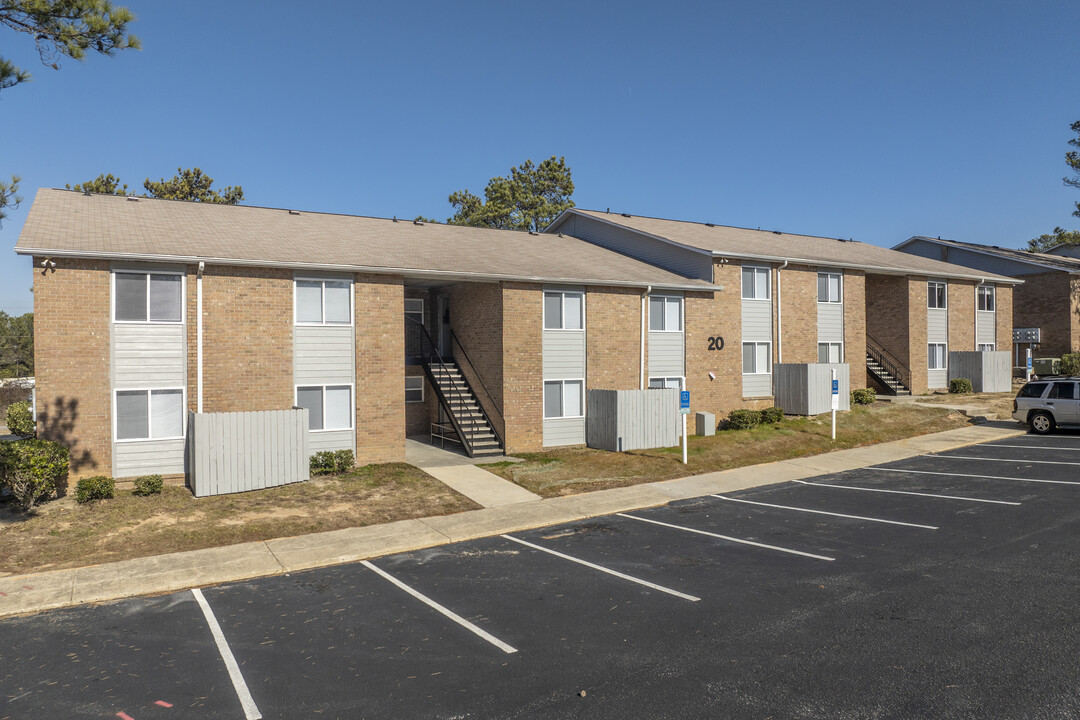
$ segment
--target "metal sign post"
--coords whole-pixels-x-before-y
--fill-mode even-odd
[[[836,440],[836,414],[839,407],[839,383],[836,376],[836,370],[834,367],[832,370],[831,400],[832,428],[832,440]]]
[[[680,391],[680,413],[682,416],[682,460],[685,466],[688,459],[687,416],[689,413],[690,399],[690,395],[689,391]]]
[[[1026,375],[1025,380],[1030,382],[1033,372],[1033,366],[1032,351],[1030,347],[1026,351]]]

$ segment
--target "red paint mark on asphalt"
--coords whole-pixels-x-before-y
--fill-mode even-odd
[[[119,712],[115,715],[122,720],[134,720],[132,717],[123,712]]]
[[[25,585],[21,588],[28,590],[33,590],[33,587],[31,586]]]
[[[7,595],[6,593],[2,592],[0,592],[0,597],[6,597]]]
[[[159,700],[155,702],[155,704],[164,707],[169,708],[173,707],[173,705],[164,701],[160,700]]]

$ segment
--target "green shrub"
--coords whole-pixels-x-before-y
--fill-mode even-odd
[[[352,469],[355,464],[354,455],[352,450],[339,450],[334,453],[334,471],[337,473],[343,473]]]
[[[727,429],[751,429],[758,426],[761,422],[762,418],[762,412],[754,410],[738,409],[730,412],[726,420],[727,424]]]
[[[36,439],[25,439],[0,443],[0,485],[8,489],[16,503],[23,509],[29,509],[34,503],[52,496],[64,483],[68,473],[69,449],[55,442]]]
[[[104,476],[92,476],[78,481],[76,485],[75,498],[78,503],[85,503],[96,500],[112,499],[115,494],[115,481],[111,478]]]
[[[955,378],[949,381],[949,392],[953,394],[969,394],[973,392],[973,387],[971,381],[965,378]]]
[[[310,460],[310,474],[313,476],[348,472],[355,465],[353,450],[340,450],[338,451],[322,451],[314,453]]]
[[[140,496],[147,496],[162,493],[163,481],[161,474],[142,476],[135,479],[133,494]]]
[[[8,406],[6,414],[6,424],[11,433],[26,438],[30,438],[36,436],[36,429],[35,424],[28,401],[12,403]]]
[[[760,411],[761,419],[761,424],[769,424],[781,422],[784,420],[784,413],[782,409],[776,406],[767,408]]]
[[[1068,376],[1075,376],[1080,375],[1080,353],[1068,353],[1061,356],[1060,369],[1060,374]]]
[[[872,388],[859,388],[851,391],[850,398],[852,404],[861,404],[866,405],[874,403],[876,400],[876,391]]]

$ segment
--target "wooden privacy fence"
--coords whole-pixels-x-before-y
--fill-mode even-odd
[[[308,480],[310,476],[310,457],[307,409],[292,410],[218,413],[189,413],[187,460],[189,485],[195,497],[244,492]]]
[[[824,363],[799,364],[795,363],[778,363],[773,366],[774,388],[774,404],[784,410],[785,414],[802,415],[815,415],[831,411],[831,393],[832,369],[836,370],[839,393],[839,410],[850,410],[850,369],[847,363],[830,364]]]
[[[950,351],[948,357],[948,379],[965,378],[971,380],[973,392],[1007,392],[1012,390],[1012,375],[1011,354],[1007,351]]]
[[[586,428],[586,444],[590,447],[612,451],[620,451],[661,447],[670,447],[678,444],[681,431],[681,423],[679,417],[679,391],[675,389],[651,389],[647,390],[589,390],[587,397]]]

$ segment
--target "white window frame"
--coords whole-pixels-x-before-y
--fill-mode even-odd
[[[165,270],[153,270],[114,268],[110,272],[111,314],[112,322],[118,324],[149,325],[184,325],[186,314],[186,275],[183,271]],[[116,302],[117,298],[116,287],[116,274],[146,275],[146,298],[147,320],[116,320]],[[180,298],[180,320],[150,320],[150,299],[149,284],[151,275],[168,275],[179,276],[181,285]]]
[[[996,347],[996,343],[979,343],[977,346],[977,350],[981,352],[991,352],[995,351]]]
[[[543,302],[543,329],[546,331],[569,332],[585,332],[586,322],[586,310],[585,306],[586,296],[584,291],[576,290],[543,289],[544,300],[549,295],[560,295],[560,327],[548,327],[547,308],[547,303]],[[569,328],[565,327],[566,321],[566,295],[578,295],[581,299],[581,328]]]
[[[186,429],[187,399],[185,387],[158,387],[152,388],[139,387],[135,388],[114,388],[112,396],[112,437],[115,443],[135,443],[156,442],[182,439],[186,438]],[[142,392],[147,394],[147,415],[148,421],[147,425],[148,437],[144,438],[131,438],[119,439],[118,434],[119,419],[117,398],[119,393],[133,393]],[[179,390],[181,394],[181,434],[177,436],[159,437],[153,437],[153,419],[151,409],[150,394],[154,392],[174,392]]]
[[[414,376],[405,376],[405,385],[406,397],[405,402],[408,404],[419,403],[423,403],[425,399],[424,389],[425,387],[425,377],[422,375],[418,375]],[[420,398],[412,400],[408,399],[408,392],[418,390],[420,391]],[[411,381],[419,381],[418,387],[409,387]]]
[[[678,381],[678,388],[680,391],[685,389],[685,377],[681,376],[668,376],[664,377],[648,377],[649,389],[670,389],[666,387],[667,381],[673,380]],[[665,387],[659,388],[653,388],[651,384],[655,381],[660,381],[664,383]]]
[[[977,296],[977,310],[983,312],[996,312],[996,288],[993,286],[981,285],[976,288]],[[990,308],[980,307],[985,304],[989,304]]]
[[[419,322],[421,325],[425,325],[425,315],[424,298],[404,298],[404,313],[405,317],[414,316],[419,315]],[[410,303],[419,303],[419,310],[410,310],[409,307]]]
[[[818,342],[818,362],[821,363],[821,352],[822,346],[826,346],[826,357],[828,357],[828,350],[833,346],[839,346],[839,358],[836,363],[844,363],[844,342],[830,341],[827,342]],[[831,363],[826,358],[825,363]]]
[[[819,281],[818,292],[818,302],[825,304],[842,304],[844,292],[843,283],[843,273],[819,271],[818,274]],[[838,295],[836,299],[831,299],[828,280],[831,276],[837,278],[837,287]],[[826,299],[822,301],[820,289],[820,279],[822,276],[826,277]]]
[[[927,309],[948,309],[948,286],[946,282],[936,281],[928,281],[927,286]],[[942,300],[943,304],[939,306],[937,305],[931,304],[931,289],[939,286],[942,288]],[[936,302],[937,293],[935,291],[933,295]]]
[[[743,361],[742,375],[772,375],[772,343],[767,341],[762,342],[754,341],[746,341],[742,343],[741,349],[743,350]],[[758,357],[757,350],[758,345],[767,347],[766,356],[768,360],[766,364],[767,370],[763,371],[755,369],[755,372],[747,372],[745,365],[745,346],[750,345],[755,346],[754,356],[755,360],[755,365]]]
[[[330,383],[322,385],[307,384],[294,386],[294,406],[299,407],[298,402],[298,391],[302,388],[307,389],[316,388],[320,388],[322,392],[322,408],[323,412],[322,421],[322,428],[318,430],[312,430],[307,430],[314,433],[352,431],[355,425],[356,408],[355,385],[352,383]],[[329,388],[345,388],[349,388],[350,401],[349,426],[341,428],[326,428],[326,390]]]
[[[947,343],[928,343],[928,352],[927,356],[928,360],[928,370],[948,370],[948,348]],[[942,351],[941,356],[943,365],[940,367],[932,367],[930,363],[930,348],[937,346],[941,347]]]
[[[741,298],[744,300],[771,300],[771,266],[746,265],[742,265],[740,273],[741,289]],[[764,272],[766,278],[765,295],[761,297],[756,295],[756,275],[760,272]],[[745,273],[748,269],[755,273],[755,279],[752,289],[752,294],[748,296]]]
[[[683,333],[685,325],[685,308],[684,299],[682,296],[659,293],[654,293],[649,295],[648,313],[648,327],[650,332]],[[653,315],[652,308],[652,300],[664,300],[664,311],[661,317],[664,325],[663,329],[653,329],[652,324]],[[678,329],[667,329],[667,303],[674,302],[678,304],[680,325]]]
[[[338,278],[312,277],[294,276],[294,325],[312,327],[352,327],[355,319],[355,288],[353,279]],[[348,283],[349,310],[348,315],[349,319],[347,323],[326,321],[326,290],[325,283]],[[322,320],[318,322],[308,321],[301,322],[299,319],[298,282],[315,282],[320,283],[321,315]]]
[[[582,415],[569,415],[549,416],[546,401],[546,392],[542,392],[543,410],[543,420],[549,420],[585,418],[585,382],[584,378],[566,378],[555,380],[544,380],[542,384],[546,387],[549,384],[560,384],[560,397],[565,399],[565,383],[570,382],[575,382],[580,383],[580,396],[579,401]]]

